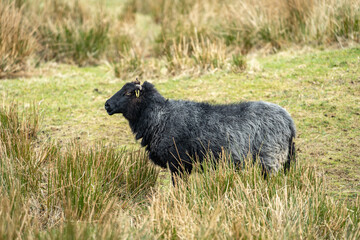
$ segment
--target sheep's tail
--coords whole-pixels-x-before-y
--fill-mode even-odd
[[[286,163],[285,161],[284,170],[285,173],[289,170],[291,165],[295,165],[296,161],[296,156],[295,141],[294,143],[295,137],[295,131],[293,131],[291,135],[291,137],[289,141],[288,157]]]

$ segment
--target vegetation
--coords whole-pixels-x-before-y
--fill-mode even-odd
[[[0,5],[0,79],[6,77],[13,77],[24,74],[28,67],[28,59],[33,56],[36,51],[37,45],[30,29],[28,20],[23,15],[21,10],[16,8],[13,3],[9,4],[1,0]]]
[[[26,69],[24,63],[29,58],[70,63],[74,63],[81,66],[97,64],[102,61],[110,62],[117,77],[128,78],[135,75],[155,77],[180,74],[184,72],[199,74],[220,69],[231,71],[244,69],[245,64],[238,68],[232,57],[260,50],[266,53],[272,53],[296,45],[323,46],[337,44],[342,46],[360,42],[360,0],[329,1],[319,0],[284,0],[278,1],[268,0],[254,1],[250,0],[238,1],[233,0],[223,1],[218,0],[174,1],[166,0],[144,1],[132,0],[120,2],[108,1],[102,4],[98,3],[89,4],[82,0],[57,0],[13,1],[2,1],[1,33],[2,59],[0,76],[7,77],[16,72]],[[135,72],[128,75],[128,71]]]
[[[360,239],[359,130],[360,54],[360,0],[311,0],[272,1],[199,0],[105,1],[100,4],[96,1],[66,0],[5,0],[0,2],[0,126],[0,239],[152,239],[156,238],[169,239],[276,239],[280,238],[333,239]],[[128,80],[136,76],[151,81],[165,97],[208,102],[218,104],[249,100],[262,100],[276,103],[287,109],[295,120],[298,135],[296,139],[298,165],[286,175],[281,173],[267,180],[263,179],[257,166],[247,165],[241,171],[237,171],[227,164],[230,160],[223,156],[217,169],[206,163],[176,188],[172,186],[169,173],[154,166],[134,139],[126,121],[120,116],[109,117],[104,110],[104,102]]]
[[[38,111],[33,107],[29,116],[19,116],[16,105],[0,108],[0,177],[1,207],[0,216],[1,220],[0,234],[1,238],[7,239],[19,237],[26,237],[28,232],[34,233],[55,226],[64,221],[97,221],[103,218],[107,212],[122,205],[126,206],[130,200],[135,204],[141,202],[154,185],[158,177],[158,171],[149,161],[143,152],[139,151],[132,152],[124,149],[118,150],[113,147],[97,144],[92,147],[85,147],[75,141],[65,146],[49,142],[40,143],[36,141],[36,135],[38,128]]]
[[[52,1],[46,0],[43,5],[33,10],[38,14],[31,18],[39,24],[36,33],[43,48],[39,54],[46,60],[53,60],[70,63],[75,63],[81,66],[87,64],[93,64],[97,63],[99,59],[103,57],[105,51],[108,47],[109,43],[109,38],[108,34],[109,28],[109,21],[104,13],[101,11],[92,12],[91,8],[88,5],[78,1],[64,1],[60,0]],[[29,8],[34,7],[30,4]]]
[[[198,167],[199,174],[189,175],[187,182],[179,182],[178,187],[154,188],[155,183],[158,179],[158,172],[142,152],[132,153],[100,145],[85,149],[77,141],[60,149],[59,144],[45,143],[37,145],[35,133],[38,127],[38,115],[34,107],[29,116],[19,116],[15,106],[1,109],[0,142],[1,151],[0,170],[1,195],[0,210],[0,236],[5,239],[23,238],[56,239],[74,239],[162,238],[201,239],[214,238],[333,238],[355,239],[360,236],[360,199],[356,197],[352,205],[326,195],[322,176],[313,167],[302,164],[293,169],[286,175],[280,174],[265,181],[258,166],[247,165],[240,172],[233,169],[224,155],[217,170],[208,163]]]
[[[359,148],[358,94],[359,90],[359,48],[354,49],[313,52],[303,54],[285,53],[249,60],[247,70],[241,73],[219,72],[198,78],[188,77],[160,80],[155,83],[161,93],[168,97],[223,103],[232,102],[242,99],[250,100],[261,99],[277,103],[284,107],[292,114],[297,126],[298,166],[287,175],[280,174],[266,181],[261,178],[261,172],[257,167],[247,166],[244,170],[236,171],[224,163],[230,160],[222,158],[220,167],[215,170],[210,166],[204,166],[205,170],[192,175],[177,188],[173,188],[167,171],[160,172],[149,161],[142,151],[133,150],[138,144],[133,139],[126,121],[120,117],[108,117],[103,107],[104,101],[122,86],[123,81],[115,81],[105,73],[110,69],[103,66],[83,68],[58,65],[44,76],[21,79],[3,80],[0,85],[5,106],[1,108],[1,174],[1,233],[3,238],[74,238],[78,239],[99,238],[215,238],[359,238],[360,231],[359,190],[358,180]],[[20,102],[25,102],[17,107],[8,103],[15,98]],[[40,104],[36,108],[32,103]]]

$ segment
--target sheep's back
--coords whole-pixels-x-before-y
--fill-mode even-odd
[[[284,155],[288,148],[289,141],[295,134],[295,129],[294,124],[289,114],[282,108],[275,104],[264,102],[247,102],[235,104],[223,105],[212,105],[205,103],[199,103],[187,101],[181,101],[169,100],[166,108],[163,108],[164,124],[164,130],[161,135],[161,139],[157,146],[157,151],[175,151],[172,147],[175,143],[177,147],[176,151],[185,152],[191,155],[200,155],[209,150],[213,152],[216,157],[222,148],[229,150],[235,161],[240,161],[249,154],[259,154],[268,155],[273,152]]]

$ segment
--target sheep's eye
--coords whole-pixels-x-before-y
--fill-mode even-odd
[[[126,92],[125,94],[126,96],[130,96],[131,94],[131,92]]]

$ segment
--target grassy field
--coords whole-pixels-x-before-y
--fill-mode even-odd
[[[226,0],[150,0],[99,1],[67,0],[0,0],[0,239],[360,239],[360,0],[259,0]],[[241,172],[225,164],[227,157],[222,155],[218,169],[206,164],[176,187],[172,186],[169,172],[153,165],[135,140],[125,119],[121,115],[109,116],[104,109],[104,102],[123,86],[125,82],[134,80],[137,75],[141,81],[151,81],[165,98],[182,99],[220,104],[252,100],[262,100],[276,103],[288,110],[297,125],[296,143],[298,164],[286,175],[281,173],[264,181],[257,165],[247,165]]]
[[[283,238],[333,238],[356,239],[360,234],[360,203],[359,199],[360,153],[360,106],[360,49],[355,47],[341,50],[317,50],[287,51],[264,57],[247,57],[247,69],[240,73],[220,70],[198,77],[186,75],[156,79],[142,79],[151,81],[165,97],[175,99],[186,99],[217,104],[261,99],[279,104],[290,112],[297,126],[298,167],[287,176],[281,174],[265,182],[261,177],[259,169],[250,166],[243,171],[237,172],[222,165],[215,171],[208,167],[204,173],[194,173],[187,182],[176,188],[172,187],[169,178],[170,174],[151,165],[132,135],[126,121],[120,116],[108,116],[104,109],[104,102],[126,82],[113,77],[112,68],[106,65],[81,68],[70,65],[48,63],[41,67],[33,77],[5,80],[0,81],[0,95],[3,106],[8,106],[14,101],[18,107],[12,108],[3,107],[1,111],[1,171],[0,236],[5,239],[13,238],[38,239],[158,238],[173,239],[243,238],[247,239],[258,238],[274,239]]]
[[[276,103],[286,108],[294,118],[298,133],[297,144],[300,154],[306,161],[317,165],[324,169],[330,184],[329,188],[338,193],[356,196],[360,190],[359,178],[360,174],[359,128],[360,70],[359,47],[344,50],[299,52],[287,52],[267,57],[249,58],[248,70],[240,74],[220,71],[200,77],[183,76],[175,78],[149,79],[166,98],[183,99],[215,103],[226,103],[259,99]],[[111,70],[105,66],[81,68],[65,65],[49,64],[41,70],[41,76],[14,80],[0,81],[0,89],[3,102],[16,101],[22,109],[36,103],[41,113],[40,139],[54,139],[60,141],[78,138],[84,143],[99,141],[116,144],[120,146],[140,146],[135,141],[126,121],[122,116],[109,117],[103,107],[105,100],[122,87],[125,81],[113,78]]]

